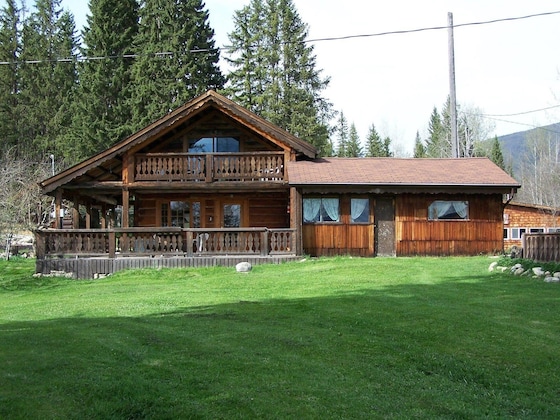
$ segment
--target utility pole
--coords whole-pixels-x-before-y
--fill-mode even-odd
[[[454,48],[453,25],[453,14],[448,11],[448,39],[449,61],[449,74],[450,96],[450,107],[451,129],[451,140],[452,158],[458,158],[459,156],[458,138],[457,115],[456,93],[455,82],[455,71]]]

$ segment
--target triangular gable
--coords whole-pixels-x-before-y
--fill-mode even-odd
[[[204,94],[188,102],[181,107],[161,118],[150,125],[103,151],[75,165],[56,175],[45,180],[39,184],[45,193],[49,193],[75,179],[91,172],[94,178],[107,174],[105,180],[119,181],[121,177],[119,170],[112,171],[122,163],[121,155],[133,148],[138,148],[155,141],[162,135],[188,120],[202,111],[211,107],[217,110],[249,130],[285,150],[289,150],[309,158],[316,158],[317,152],[315,147],[271,123],[214,91],[210,90]]]

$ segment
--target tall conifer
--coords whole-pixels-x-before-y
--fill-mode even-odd
[[[65,144],[65,153],[68,160],[78,160],[101,150],[132,133],[132,113],[129,102],[131,98],[131,67],[134,59],[130,57],[134,50],[134,40],[138,31],[138,5],[136,0],[89,0],[90,13],[87,17],[87,25],[83,31],[83,45],[80,53],[85,59],[79,66],[80,82],[74,98],[72,123]]]
[[[233,32],[229,34],[231,45],[227,58],[232,68],[228,78],[228,86],[226,93],[239,103],[295,135],[314,144],[323,155],[328,154],[330,150],[328,122],[332,115],[331,104],[321,96],[330,79],[321,77],[321,71],[316,68],[316,59],[312,46],[307,44],[308,28],[297,12],[292,0],[252,0],[249,5],[235,12]]]
[[[201,0],[145,0],[140,10],[140,24],[136,44],[138,57],[133,66],[134,93],[131,105],[134,112],[133,119],[135,130],[143,127],[183,104],[194,97],[210,89],[222,89],[225,80],[218,66],[219,50],[215,47],[214,32],[208,23],[208,14]]]
[[[19,145],[32,154],[41,159],[50,154],[60,155],[59,139],[64,127],[68,125],[70,116],[69,103],[72,91],[77,81],[76,67],[73,58],[76,52],[77,42],[74,18],[70,13],[62,9],[60,0],[36,0],[35,11],[24,23],[20,73],[20,88],[18,110],[20,118],[19,123]]]

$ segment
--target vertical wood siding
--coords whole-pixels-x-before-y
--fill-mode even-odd
[[[471,196],[463,195],[423,195],[404,194],[396,197],[396,236],[397,256],[425,255],[471,255],[501,252],[503,248],[503,231],[502,200],[500,194]],[[434,221],[428,220],[428,207],[435,199],[440,200],[465,200],[469,202],[469,220],[446,220]]]

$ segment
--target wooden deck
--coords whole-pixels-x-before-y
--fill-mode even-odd
[[[295,252],[295,231],[290,229],[246,228],[218,229],[188,229],[168,227],[156,228],[136,228],[115,229],[44,229],[35,231],[37,259],[36,273],[49,274],[53,271],[71,273],[74,278],[93,278],[95,274],[108,274],[128,268],[165,267],[233,266],[240,262],[245,261],[255,264],[284,262],[298,259]]]

